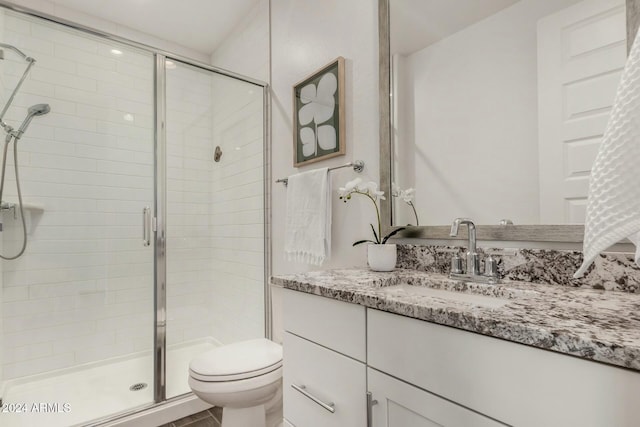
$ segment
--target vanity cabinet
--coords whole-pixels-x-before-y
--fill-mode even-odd
[[[601,427],[605,426],[636,427],[640,425],[640,406],[636,403],[640,392],[640,373],[415,319],[322,297],[284,289],[284,418],[294,427],[338,426],[357,427],[488,426],[549,427],[560,426]],[[367,407],[367,390],[377,403]]]
[[[602,427],[606,426],[635,427],[640,426],[640,409],[636,399],[640,394],[640,373],[511,342],[376,310],[367,309],[368,366],[509,425],[521,427],[559,426]]]

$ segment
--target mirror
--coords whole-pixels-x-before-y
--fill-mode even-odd
[[[449,223],[456,217],[470,217],[479,225],[479,238],[506,240],[581,241],[590,170],[606,125],[626,56],[626,0],[380,0],[381,93],[391,94],[389,106],[381,102],[381,186],[393,195],[384,207],[386,223],[393,226],[420,225],[410,231],[426,238],[448,238]]]

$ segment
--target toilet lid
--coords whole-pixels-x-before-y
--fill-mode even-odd
[[[222,346],[199,355],[190,362],[190,373],[192,377],[204,381],[230,381],[249,378],[265,374],[282,366],[282,346],[264,338],[240,342]]]

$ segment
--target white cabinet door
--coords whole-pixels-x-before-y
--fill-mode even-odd
[[[377,402],[372,408],[372,427],[496,427],[505,425],[430,393],[386,375],[368,367],[367,376],[372,397]]]
[[[284,374],[283,378],[284,416],[290,423],[298,427],[364,427],[366,423],[366,369],[365,364],[287,332],[284,337]]]
[[[377,404],[372,406],[372,427],[494,427],[507,425],[498,422],[430,393],[405,383],[372,369],[368,367],[368,388]]]

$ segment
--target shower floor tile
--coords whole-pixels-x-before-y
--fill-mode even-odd
[[[62,427],[85,424],[91,420],[119,413],[153,401],[153,362],[151,354],[92,366],[86,366],[35,377],[31,380],[23,379],[7,385],[3,401],[4,412],[0,411],[0,427],[31,427],[35,426]],[[168,349],[167,360],[167,396],[171,397],[190,392],[188,384],[188,364],[195,355],[216,347],[212,342],[201,342],[188,345],[181,345]],[[129,390],[135,383],[148,385],[136,391]]]

